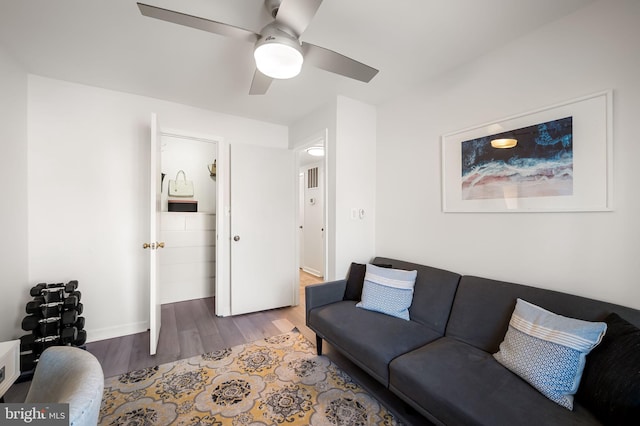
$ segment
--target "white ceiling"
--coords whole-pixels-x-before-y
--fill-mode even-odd
[[[172,101],[231,114],[287,125],[342,95],[374,104],[378,104],[448,70],[452,69],[535,29],[589,4],[595,0],[325,0],[301,39],[338,52],[379,69],[379,74],[367,84],[304,65],[300,75],[293,80],[275,80],[265,96],[249,96],[248,92],[254,71],[253,46],[249,43],[141,16],[134,0],[0,0],[0,44],[21,63],[29,73]],[[258,32],[270,19],[262,0],[142,0],[149,4],[231,24]]]

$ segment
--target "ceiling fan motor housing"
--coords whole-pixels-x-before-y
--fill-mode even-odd
[[[256,42],[254,50],[254,56],[258,70],[267,76],[278,79],[286,79],[294,77],[299,74],[303,61],[303,53],[301,45],[298,39],[275,22],[269,24],[262,30],[259,38]]]

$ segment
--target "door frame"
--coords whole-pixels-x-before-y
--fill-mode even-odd
[[[224,219],[229,216],[228,187],[228,158],[229,154],[228,142],[225,142],[223,137],[210,134],[196,132],[179,129],[166,128],[161,130],[160,137],[165,136],[198,141],[216,144],[217,171],[216,176],[216,229],[215,262],[216,266],[214,291],[215,311],[216,316],[229,316],[230,305],[225,306],[220,300],[230,300],[229,276],[230,272],[228,246],[221,243],[230,240],[228,227],[229,221]]]
[[[328,220],[329,216],[328,188],[329,166],[328,158],[330,154],[328,140],[328,128],[302,140],[299,144],[295,144],[294,150],[296,158],[296,165],[294,178],[296,183],[299,181],[300,166],[300,154],[307,149],[321,141],[323,142],[324,150],[325,154],[320,161],[323,167],[323,176],[322,180],[323,188],[323,198],[324,202],[323,209],[324,236],[323,241],[323,276],[326,281],[329,273],[328,262],[329,249],[328,238],[330,231]],[[300,238],[296,238],[296,246],[295,250],[296,254],[295,269],[295,273],[298,278],[298,284],[294,290],[294,305],[299,305],[300,301],[299,280],[299,273],[301,261],[298,254],[300,251]],[[295,205],[296,210],[301,203],[299,191],[296,191],[295,195],[296,199]],[[296,211],[296,221],[295,226],[297,232],[301,225],[299,217]]]
[[[231,315],[231,232],[230,189],[230,146],[229,142],[221,140],[218,144],[217,161],[217,189],[216,212],[216,264],[215,297],[215,315],[223,317]],[[219,247],[224,247],[224,250],[220,250]]]

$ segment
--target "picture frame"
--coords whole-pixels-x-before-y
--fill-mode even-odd
[[[612,90],[608,90],[443,135],[441,140],[442,212],[567,212],[612,211],[612,165],[613,161],[612,140]],[[491,141],[500,138],[512,138],[518,141],[516,147],[503,149],[492,146]]]

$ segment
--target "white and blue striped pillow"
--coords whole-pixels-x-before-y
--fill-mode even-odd
[[[548,398],[569,410],[573,410],[573,396],[577,391],[584,368],[587,354],[600,343],[606,331],[606,322],[591,322],[560,316],[523,300],[517,299],[516,307],[512,315],[504,341],[500,345],[499,352],[493,355],[497,361],[529,383]]]
[[[417,275],[417,271],[409,271],[378,267],[367,263],[365,278],[362,292],[361,301],[355,306],[366,309],[379,312],[406,320],[410,320],[409,314],[408,310],[412,302],[414,286]]]

